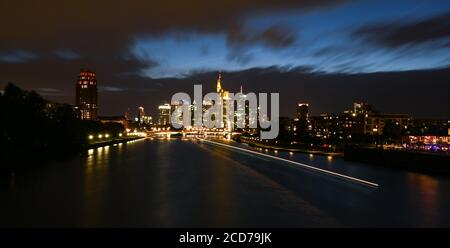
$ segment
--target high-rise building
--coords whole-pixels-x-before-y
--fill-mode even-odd
[[[87,69],[81,69],[76,85],[76,105],[79,115],[82,120],[93,120],[97,119],[97,83],[96,76],[95,72],[90,71]]]
[[[307,103],[299,103],[296,110],[297,114],[297,118],[294,119],[293,124],[293,128],[294,132],[298,133],[303,134],[312,130],[312,126],[309,119],[309,104]]]
[[[233,120],[228,120],[227,116],[227,112],[228,102],[230,100],[229,95],[229,91],[224,90],[222,87],[222,78],[221,73],[219,73],[217,81],[216,90],[220,97],[222,101],[222,105],[223,113],[222,112],[223,118],[223,127],[224,129],[229,131],[233,128],[232,124],[231,124]]]
[[[138,108],[138,115],[137,119],[139,123],[143,123],[143,118],[145,115],[144,106],[143,108],[142,106]]]
[[[153,123],[153,121],[152,116],[148,115],[143,115],[141,119],[142,119],[142,123],[146,125],[152,125]]]
[[[297,118],[301,121],[307,121],[309,116],[309,104],[307,103],[299,103],[297,106]]]
[[[372,113],[376,113],[377,111],[373,109],[373,108],[370,104],[362,102],[354,102],[353,105],[353,111],[346,111],[354,115],[365,114]]]
[[[166,125],[170,124],[171,106],[170,104],[163,104],[158,107],[159,112],[158,125]]]

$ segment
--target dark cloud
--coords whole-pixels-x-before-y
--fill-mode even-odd
[[[2,1],[0,12],[0,23],[2,30],[0,34],[0,49],[27,48],[73,49],[81,55],[95,51],[99,53],[116,51],[129,43],[135,36],[150,34],[157,35],[173,29],[196,30],[200,32],[227,32],[233,27],[238,26],[244,17],[261,11],[290,10],[294,9],[303,10],[333,5],[343,2],[342,0],[255,0],[225,1],[195,0],[191,1],[179,0],[154,1],[144,0],[127,1],[115,0],[101,0],[97,1],[81,0],[60,1],[56,0],[30,1],[11,1]]]
[[[294,31],[288,29],[279,25],[274,25],[257,32],[242,29],[242,27],[235,27],[228,30],[227,37],[227,43],[231,49],[227,55],[227,60],[236,62],[241,65],[248,65],[253,59],[254,55],[248,50],[256,44],[275,49],[282,48],[286,48],[294,44],[297,37]]]
[[[58,50],[54,51],[54,53],[61,58],[64,59],[72,60],[73,59],[80,59],[80,55],[75,52],[74,52],[70,50]]]
[[[150,54],[137,59],[130,51],[130,46],[137,37],[156,36],[175,30],[185,30],[200,33],[223,33],[227,35],[230,47],[241,47],[228,56],[245,64],[252,57],[245,49],[246,43],[256,42],[275,49],[292,45],[295,41],[293,32],[278,25],[252,32],[240,29],[245,18],[260,13],[287,10],[308,10],[316,8],[333,6],[344,1],[318,0],[243,0],[239,1],[183,0],[170,0],[162,1],[140,0],[133,1],[105,0],[92,1],[84,0],[70,1],[48,0],[34,1],[10,0],[0,2],[0,89],[9,81],[27,89],[37,89],[50,100],[73,104],[75,97],[74,89],[79,68],[88,67],[96,71],[100,89],[99,106],[101,115],[116,115],[143,105],[149,113],[154,113],[160,103],[169,101],[172,94],[181,91],[192,92],[194,83],[203,83],[205,92],[214,90],[217,72],[202,72],[192,73],[183,78],[150,79],[140,75],[140,71],[156,65]],[[235,93],[243,82],[244,91],[255,91],[262,88],[267,92],[281,92],[281,114],[293,116],[297,101],[310,101],[313,113],[328,112],[339,112],[350,106],[352,101],[359,100],[371,102],[381,110],[410,113],[419,116],[448,117],[450,70],[363,74],[326,74],[314,73],[305,68],[297,69],[272,67],[247,70],[224,74],[224,87]],[[356,34],[363,37],[374,35],[371,39],[393,46],[414,42],[419,43],[448,36],[448,14],[442,19],[438,19],[435,27],[426,21],[422,24],[400,24],[376,29],[361,29]],[[375,35],[379,30],[381,39]],[[418,31],[411,27],[417,25]],[[428,87],[422,87],[425,81]]]
[[[63,95],[61,91],[57,89],[49,88],[38,88],[36,91],[41,95],[44,97],[52,97],[59,96]]]
[[[384,23],[362,27],[354,32],[355,37],[362,37],[368,41],[376,43],[380,45],[393,48],[408,45],[418,45],[430,42],[435,42],[444,41],[443,44],[448,44],[450,37],[450,12],[417,22],[410,23],[394,22]]]
[[[227,42],[233,47],[244,47],[248,45],[261,44],[271,48],[284,48],[290,46],[295,42],[297,37],[295,32],[279,25],[273,25],[261,31],[257,32],[253,32],[248,30],[244,30],[240,27],[236,27],[228,31]]]
[[[258,37],[258,39],[262,40],[263,42],[272,47],[286,47],[291,45],[295,42],[296,38],[296,34],[292,31],[290,31],[280,26],[273,26],[263,31]]]
[[[97,72],[99,82],[110,89],[126,89],[125,91],[104,90],[100,99],[106,114],[116,107],[122,111],[123,106],[118,106],[122,101],[111,101],[103,102],[111,96],[117,97],[127,92],[134,96],[128,103],[131,107],[141,101],[139,95],[154,91],[154,83],[164,85],[164,81],[153,81],[139,75],[141,71],[156,65],[149,54],[137,58],[129,49],[139,37],[155,37],[169,33],[173,34],[174,30],[199,33],[228,34],[247,17],[260,12],[290,10],[306,11],[317,8],[335,6],[344,0],[242,0],[238,1],[184,0],[167,0],[163,1],[143,0],[124,1],[120,0],[69,0],[65,1],[53,0],[32,1],[18,0],[0,1],[0,87],[7,82],[14,82],[28,89],[45,88],[57,89],[61,92],[53,96],[53,100],[72,103],[74,98],[73,87],[78,71],[82,67],[88,67]],[[269,30],[258,38],[265,44],[273,46],[289,43],[290,39],[275,30]],[[249,59],[249,55],[239,58],[242,63]],[[206,48],[202,51],[208,53]]]
[[[28,51],[20,50],[11,50],[13,51],[8,51],[0,52],[0,63],[20,63],[30,61],[36,58],[36,55]]]

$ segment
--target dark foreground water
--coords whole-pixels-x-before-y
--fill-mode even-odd
[[[347,226],[390,227],[405,226],[450,226],[450,178],[431,176],[348,162],[341,159],[301,154],[263,152],[378,183],[381,187],[375,188],[319,173],[283,162],[192,140],[154,140],[146,139],[126,144],[95,149],[63,162],[56,162],[37,170],[20,173],[1,181],[0,188],[0,226],[5,227],[223,227],[324,227]],[[241,147],[250,148],[239,144],[229,143]]]

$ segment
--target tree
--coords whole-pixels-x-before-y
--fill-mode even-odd
[[[400,125],[391,120],[387,120],[385,123],[385,125],[383,131],[383,139],[391,142],[395,142],[401,140],[402,134],[402,130]]]

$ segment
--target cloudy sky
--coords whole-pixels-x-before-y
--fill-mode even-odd
[[[213,89],[218,70],[223,71],[225,88],[235,93],[243,83],[244,91],[267,92],[280,92],[282,115],[293,116],[296,102],[309,102],[313,113],[340,112],[356,101],[372,102],[380,111],[406,113],[420,117],[450,118],[450,8],[450,1],[416,0],[379,1],[358,0],[242,0],[238,1],[184,0],[131,0],[66,1],[48,0],[0,0],[0,87],[10,81],[26,89],[34,89],[50,100],[73,104],[76,77],[81,67],[88,67],[97,72],[100,92],[100,115],[119,115],[128,110],[134,110],[141,105],[154,114],[158,104],[169,100],[172,94],[179,91],[192,91],[194,83],[202,83],[206,92]]]

